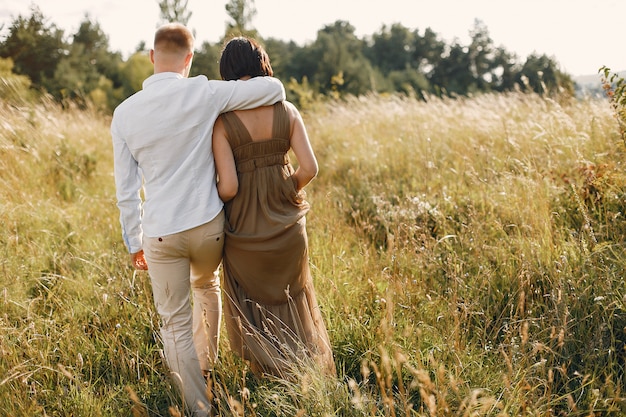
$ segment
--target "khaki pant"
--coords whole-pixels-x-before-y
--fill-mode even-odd
[[[151,238],[144,237],[143,246],[151,280],[155,307],[161,319],[161,331],[166,359],[174,380],[180,389],[187,406],[198,416],[205,415],[209,408],[209,404],[206,393],[206,383],[202,371],[209,371],[217,358],[221,312],[221,294],[218,268],[222,257],[224,216],[222,211],[216,218],[208,223],[186,231],[166,236]]]

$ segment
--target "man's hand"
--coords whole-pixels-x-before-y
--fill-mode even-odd
[[[131,262],[134,268],[138,270],[148,270],[148,266],[144,256],[144,254],[143,250],[138,251],[140,252],[133,253],[129,256],[131,256]]]

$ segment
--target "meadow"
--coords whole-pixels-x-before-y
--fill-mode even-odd
[[[329,378],[303,365],[298,381],[258,380],[230,350],[223,336],[213,392],[220,416],[626,416],[626,297],[623,280],[626,263],[626,195],[625,146],[609,103],[602,100],[564,98],[555,100],[517,92],[452,99],[373,96],[321,103],[302,112],[320,165],[320,174],[306,190],[312,208],[307,219],[314,282],[332,342],[338,377]],[[0,102],[0,224],[0,416],[177,416],[183,407],[169,380],[163,360],[148,276],[132,269],[120,235],[112,169],[109,117],[92,110],[63,109],[48,101],[35,104]]]

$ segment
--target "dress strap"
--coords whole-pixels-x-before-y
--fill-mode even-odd
[[[289,115],[286,109],[284,101],[281,101],[274,104],[273,127],[272,138],[288,139],[289,141],[290,135],[290,120]]]
[[[252,139],[249,132],[238,116],[233,112],[222,113],[221,116],[229,143],[233,149],[244,144],[252,142]]]

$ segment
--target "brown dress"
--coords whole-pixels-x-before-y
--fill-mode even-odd
[[[317,303],[309,265],[305,214],[310,209],[303,192],[297,192],[292,175],[294,171],[287,153],[290,148],[290,120],[283,103],[277,103],[274,107],[272,139],[253,141],[248,131],[234,112],[221,115],[236,164],[239,186],[237,196],[225,204],[226,223],[223,264],[224,272],[224,319],[231,349],[250,362],[252,370],[258,374],[269,374],[289,379],[302,364],[314,363],[330,375],[335,375],[334,362],[326,328]]]

